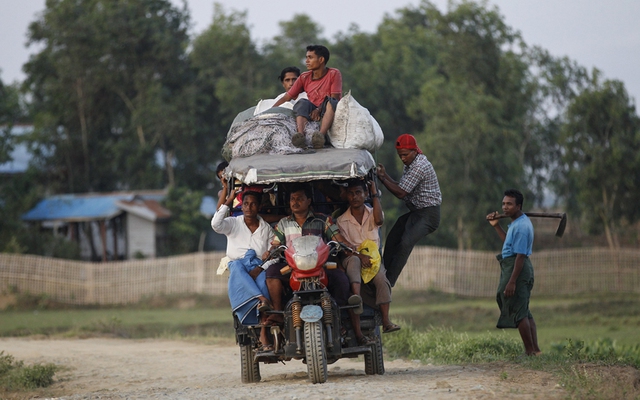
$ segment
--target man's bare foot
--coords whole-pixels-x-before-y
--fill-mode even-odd
[[[314,132],[312,136],[312,145],[314,149],[319,149],[324,147],[325,143],[325,135],[319,132]]]
[[[306,143],[306,139],[304,134],[298,132],[292,136],[292,145],[298,148],[303,148],[303,149],[307,147]]]

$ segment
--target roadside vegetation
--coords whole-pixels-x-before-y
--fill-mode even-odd
[[[39,364],[27,366],[21,361],[16,360],[13,356],[0,350],[0,398],[4,398],[4,395],[11,392],[26,390],[30,390],[47,387],[53,383],[53,377],[59,367],[53,364]]]
[[[502,365],[501,380],[515,379],[513,371],[515,367],[549,372],[558,377],[559,384],[568,391],[571,398],[582,399],[640,399],[640,343],[637,332],[640,322],[640,296],[626,294],[586,295],[558,298],[533,299],[532,309],[538,325],[538,335],[543,354],[536,357],[526,357],[517,330],[499,330],[494,328],[497,317],[497,308],[493,299],[466,299],[440,293],[401,293],[394,297],[393,311],[403,328],[400,332],[384,337],[384,344],[387,357],[399,357],[419,360],[424,363],[444,364],[493,363]]]
[[[550,372],[558,378],[559,383],[569,394],[570,398],[583,399],[640,399],[640,345],[620,345],[609,339],[586,341],[569,339],[554,344],[537,357],[525,357],[520,339],[501,332],[496,334],[488,332],[477,335],[470,335],[465,332],[456,332],[449,328],[430,328],[426,330],[416,330],[411,324],[404,322],[402,331],[385,338],[384,344],[387,356],[419,360],[424,363],[441,364],[463,364],[494,363],[499,365],[501,370],[500,377],[504,380],[515,379],[516,368],[520,368]]]
[[[627,294],[603,295],[586,295],[552,298],[534,298],[532,309],[538,324],[539,339],[543,354],[537,357],[525,357],[517,330],[499,330],[494,328],[498,310],[493,299],[462,298],[444,293],[399,291],[393,295],[392,318],[403,327],[401,331],[382,337],[387,360],[395,358],[411,359],[434,364],[490,364],[502,369],[501,379],[515,379],[514,368],[546,371],[552,373],[573,398],[614,399],[640,397],[640,343],[637,339],[637,331],[640,326],[640,296]],[[196,295],[150,297],[134,305],[81,307],[58,304],[45,296],[15,294],[15,298],[5,310],[0,312],[0,337],[17,336],[70,338],[105,337],[128,338],[164,338],[216,343],[233,344],[233,325],[227,298]],[[27,382],[56,372],[52,365],[35,370],[36,375],[12,374]],[[13,382],[11,390],[24,390],[30,386]],[[8,358],[5,354],[4,365],[22,365]]]

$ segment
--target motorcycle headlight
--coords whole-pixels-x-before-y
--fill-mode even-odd
[[[297,267],[300,270],[306,271],[311,270],[317,266],[318,255],[315,251],[314,253],[306,255],[297,255],[299,254],[294,255],[294,260]]]

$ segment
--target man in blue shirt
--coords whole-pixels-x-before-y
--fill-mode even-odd
[[[486,218],[503,241],[502,253],[497,256],[501,267],[501,275],[496,297],[501,313],[497,324],[498,328],[517,328],[523,341],[527,355],[537,355],[541,353],[538,343],[536,325],[533,317],[529,309],[529,301],[534,282],[533,267],[529,258],[532,253],[534,231],[530,219],[522,212],[523,194],[514,188],[504,192],[502,203],[502,212],[512,220],[506,233],[499,224],[498,211],[488,214]]]

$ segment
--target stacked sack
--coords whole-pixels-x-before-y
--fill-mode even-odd
[[[328,133],[329,139],[334,148],[349,149],[347,148],[365,149],[371,152],[375,151],[381,147],[384,140],[384,135],[380,126],[367,109],[359,104],[353,97],[350,91],[338,103],[333,124]]]

